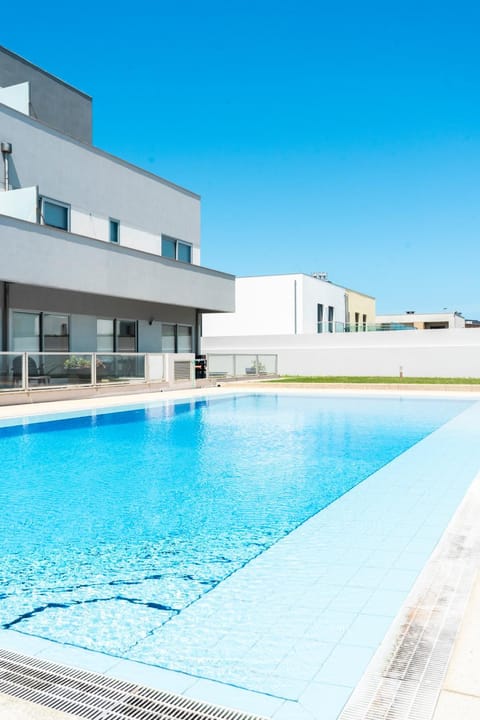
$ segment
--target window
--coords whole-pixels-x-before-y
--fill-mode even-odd
[[[177,352],[182,353],[192,353],[192,327],[181,325],[177,325]]]
[[[114,352],[114,319],[97,319],[97,352]]]
[[[109,219],[109,238],[110,242],[115,243],[119,243],[119,237],[120,225],[119,221],[114,219]]]
[[[191,263],[191,246],[185,243],[179,242],[177,244],[177,259],[182,262]]]
[[[41,216],[43,224],[69,231],[69,218],[70,210],[69,206],[55,201],[47,200],[42,197],[41,204]]]
[[[118,352],[136,352],[137,346],[136,340],[137,336],[136,328],[137,324],[136,321],[122,320],[116,320],[116,345],[115,350]]]
[[[363,325],[363,331],[366,331],[367,329],[367,315],[365,314],[364,313],[362,317]]]
[[[176,330],[175,325],[162,323],[162,352],[172,353],[176,353]]]
[[[162,352],[171,353],[187,353],[192,352],[193,340],[193,330],[191,326],[162,323]]]
[[[13,339],[12,350],[22,352],[38,352],[40,348],[40,315],[37,313],[13,312]]]
[[[162,236],[162,256],[173,259],[176,259],[176,241],[166,236]]]
[[[192,246],[189,244],[168,236],[162,234],[162,256],[188,263],[192,263]]]
[[[42,324],[43,334],[43,351],[48,352],[68,352],[69,348],[69,329],[68,316],[64,315],[43,314],[43,320]]]
[[[69,352],[69,317],[65,315],[42,313],[13,312],[13,350],[24,352]]]
[[[355,314],[355,331],[358,332],[359,330],[360,315],[357,311]]]
[[[334,307],[329,305],[328,310],[328,330],[329,334],[334,332]]]
[[[323,304],[317,304],[317,333],[322,333],[323,331]]]

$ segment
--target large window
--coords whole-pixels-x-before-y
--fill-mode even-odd
[[[64,315],[45,314],[43,316],[43,351],[48,352],[68,352],[69,348],[69,329],[68,316]]]
[[[106,352],[106,353],[114,351],[114,319],[97,319],[97,352]]]
[[[162,235],[162,256],[188,263],[192,263],[192,246],[189,244],[166,235]]]
[[[173,353],[188,353],[192,352],[192,346],[193,330],[191,326],[162,323],[162,352]]]
[[[137,348],[137,322],[128,320],[116,320],[116,345],[115,350],[118,352],[136,352]]]
[[[162,352],[172,353],[176,353],[176,325],[170,324],[162,323]]]
[[[25,352],[38,352],[40,348],[40,316],[38,313],[14,312],[12,326],[13,337],[12,348],[14,351]]]
[[[15,312],[13,314],[13,350],[23,352],[69,352],[69,319],[67,315],[61,315],[46,313]]]
[[[192,353],[192,326],[178,325],[177,328],[177,352],[182,353]]]
[[[42,198],[41,201],[41,217],[43,224],[69,231],[69,220],[70,210],[69,206],[59,202]]]

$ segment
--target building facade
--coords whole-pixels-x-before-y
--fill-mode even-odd
[[[234,277],[200,266],[200,196],[92,146],[91,98],[7,50],[0,47],[0,137],[2,160],[0,187],[0,307],[1,349],[7,351],[198,352],[202,314],[234,310]]]
[[[291,335],[314,335],[323,333],[352,332],[366,330],[368,325],[375,322],[375,299],[357,292],[346,289],[328,281],[324,273],[315,275],[293,274],[237,278],[235,284],[235,313],[213,314],[203,317],[203,337],[213,337]]]
[[[457,312],[425,313],[417,313],[413,311],[409,311],[405,313],[377,315],[377,325],[382,329],[386,330],[402,327],[405,329],[428,330],[452,329],[457,328],[466,328],[466,323],[465,319],[461,314]]]

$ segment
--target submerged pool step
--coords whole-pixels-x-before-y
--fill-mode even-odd
[[[169,692],[165,692],[98,674],[60,665],[10,651],[0,649],[0,692],[24,700],[89,720],[258,720],[265,720],[257,716],[223,707],[213,705]]]

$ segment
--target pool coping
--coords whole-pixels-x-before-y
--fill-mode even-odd
[[[145,668],[152,669],[152,666],[127,660],[120,661],[115,657],[77,648],[70,649],[63,645],[59,647],[58,643],[10,631],[0,631],[0,646],[6,645],[11,647],[13,643],[18,651],[56,660],[62,655],[64,663],[113,675],[113,666],[122,663],[121,676],[136,681],[164,690],[168,680],[169,690],[186,694],[197,682],[197,678],[173,671],[157,668],[147,674],[149,682],[145,681]],[[146,398],[143,394],[139,396],[123,396],[119,397],[82,400],[70,400],[44,404],[21,406],[10,406],[0,409],[0,419],[10,419],[58,417],[58,413],[68,413],[73,410],[80,414],[94,407],[102,410],[128,408],[145,404]],[[242,386],[230,384],[221,388],[203,388],[192,392],[191,388],[166,394],[157,392],[148,398],[148,403],[166,402],[197,399],[201,396],[222,396],[235,394],[239,391],[249,393],[281,393],[301,395],[312,395],[311,389],[299,388],[297,384],[291,388],[284,388],[273,384],[268,387],[259,383],[255,385],[249,383]],[[355,707],[356,715],[351,704],[359,692],[364,699],[366,685],[373,693],[372,672],[378,680],[379,658],[387,657],[399,634],[393,628],[402,626],[402,619],[411,607],[411,600],[407,599],[390,631],[387,635],[344,711],[351,714],[338,716],[350,720],[361,718],[384,718],[385,714],[371,714],[371,702],[367,714],[358,714],[358,701]],[[205,692],[220,688],[223,700],[220,704],[233,706],[246,712],[251,712],[252,700],[264,699],[266,712],[274,711],[274,700],[256,697],[263,694],[229,686],[219,682],[204,680]],[[353,393],[351,389],[342,391],[337,388],[326,388],[322,386],[319,391],[329,395],[353,395],[391,397],[393,393],[380,389],[362,389]],[[480,484],[480,476],[476,477],[456,512],[450,524],[443,534],[439,548],[451,532],[451,527],[463,507],[471,501],[470,495],[473,487]],[[457,393],[437,391],[424,392],[417,390],[415,396],[431,398],[435,396],[452,399]],[[433,555],[412,589],[410,597],[419,592],[417,586],[424,579],[424,575],[432,564],[438,564]],[[432,717],[416,713],[415,718]],[[466,394],[460,391],[457,396],[464,399]],[[457,607],[456,627],[460,620]],[[394,396],[398,398],[398,390],[395,386]],[[467,397],[477,400],[469,391]],[[450,632],[451,646],[455,638]],[[395,715],[400,719],[411,715]],[[24,640],[17,644],[19,634]],[[463,610],[467,600],[464,596],[463,601]],[[360,704],[365,707],[365,701]],[[407,396],[412,397],[411,391]],[[2,704],[0,697],[0,710]]]

